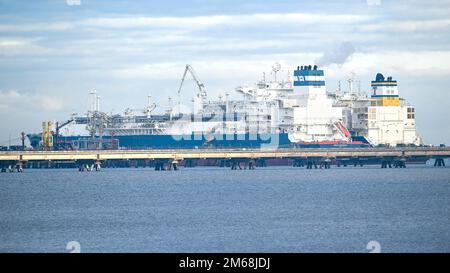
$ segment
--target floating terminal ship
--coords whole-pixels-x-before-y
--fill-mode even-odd
[[[313,148],[360,147],[383,145],[393,146],[402,145],[421,145],[421,139],[416,135],[415,108],[399,97],[397,81],[378,73],[371,83],[372,90],[366,94],[354,91],[350,79],[348,91],[327,92],[325,83],[324,72],[316,66],[306,65],[298,67],[284,79],[276,78],[283,72],[279,63],[272,66],[272,80],[263,79],[251,86],[241,86],[234,89],[242,96],[242,100],[230,100],[228,95],[215,100],[209,100],[207,90],[190,65],[186,66],[178,92],[179,94],[188,73],[190,73],[198,86],[198,92],[193,100],[193,112],[182,113],[180,105],[171,106],[160,114],[155,113],[158,106],[149,99],[145,109],[139,110],[126,109],[122,114],[110,114],[100,111],[99,98],[95,92],[91,92],[91,108],[85,115],[74,115],[65,122],[45,122],[41,134],[27,134],[33,149],[182,149],[209,148],[260,148],[274,149],[287,147]]]

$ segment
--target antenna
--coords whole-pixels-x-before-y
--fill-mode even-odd
[[[280,71],[281,67],[281,66],[278,62],[274,64],[272,68],[272,70],[274,73],[274,80],[276,83],[277,79],[276,76],[278,71]]]
[[[356,75],[355,72],[352,71],[348,77],[347,82],[348,80],[349,88],[349,92],[352,93],[353,93],[353,88],[354,88],[353,84],[357,81],[355,79]]]
[[[229,97],[229,93],[227,92],[225,92],[225,102],[224,100],[225,104],[225,113],[226,115],[229,111],[228,110],[229,106],[228,108]]]
[[[151,96],[149,93],[147,96],[147,107],[149,108],[151,105]]]
[[[172,106],[172,99],[169,95],[168,99],[169,109],[169,119],[172,120],[172,111],[173,113],[172,109],[173,111]]]
[[[97,95],[96,90],[92,90],[90,93],[91,97],[90,108],[92,112],[94,112],[96,107],[96,97]]]
[[[96,106],[95,104],[96,108],[95,111],[100,111],[100,96],[96,96]]]
[[[147,96],[147,111],[149,114],[151,107],[151,96],[149,93]]]

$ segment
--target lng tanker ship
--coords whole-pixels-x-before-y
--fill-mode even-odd
[[[186,76],[190,72],[198,87],[198,92],[193,100],[193,111],[182,113],[180,105],[170,106],[162,113],[156,114],[158,106],[149,99],[146,107],[141,110],[126,109],[123,113],[111,114],[100,111],[99,98],[95,92],[91,92],[91,109],[84,115],[74,115],[64,123],[45,122],[41,134],[27,134],[34,149],[130,149],[225,148],[265,148],[300,147],[304,148],[359,147],[374,145],[420,145],[422,140],[416,135],[414,107],[406,104],[399,96],[396,81],[378,74],[372,84],[371,95],[349,91],[330,93],[326,91],[324,71],[315,66],[307,65],[298,67],[284,79],[277,79],[277,74],[283,71],[278,63],[272,67],[272,79],[266,81],[265,77],[253,85],[236,87],[235,91],[243,97],[238,100],[230,100],[228,95],[215,100],[209,100],[206,88],[190,65],[186,66],[178,92],[179,95]]]

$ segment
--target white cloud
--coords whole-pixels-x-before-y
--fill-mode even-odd
[[[16,90],[12,90],[4,91],[0,90],[0,109],[4,110],[13,109],[15,110],[20,109],[27,111],[58,111],[63,109],[65,105],[65,98],[48,94],[33,94],[25,92],[20,92]]]
[[[82,25],[92,27],[117,28],[137,28],[141,27],[164,28],[202,28],[219,24],[225,22],[228,16],[222,16],[218,15],[216,16],[183,17],[127,17],[105,18],[96,18],[84,20],[79,24]]]
[[[386,73],[395,77],[401,75],[411,77],[428,77],[432,78],[441,77],[446,77],[450,76],[450,51],[384,51],[380,52],[358,52],[352,55],[350,60],[341,66],[333,65],[326,67],[327,78],[342,79],[354,71],[357,75],[373,77],[378,72]]]
[[[284,69],[292,71],[296,66],[305,63],[310,63],[319,56],[319,53],[297,53],[295,54],[278,54],[256,55],[248,57],[244,59],[219,59],[197,60],[189,63],[193,66],[200,78],[211,82],[215,80],[240,80],[246,82],[253,82],[259,79],[263,72],[270,72],[272,66],[275,62],[279,61],[282,65]],[[165,62],[163,63],[157,63],[149,65],[143,64],[115,69],[110,70],[110,75],[117,78],[129,80],[131,79],[152,80],[179,80],[184,70],[185,63],[177,62]],[[234,86],[229,87],[234,89]]]
[[[142,27],[153,28],[160,28],[199,29],[222,25],[225,26],[241,26],[285,25],[296,26],[292,24],[314,24],[319,23],[326,24],[330,23],[341,24],[355,23],[368,20],[372,17],[367,16],[346,14],[331,15],[329,14],[297,13],[263,13],[259,14],[229,15],[194,16],[192,17],[130,17],[96,18],[84,20],[80,24],[85,26],[109,28],[138,28]]]
[[[0,109],[6,109],[10,108],[10,105],[12,105],[18,102],[22,97],[23,96],[16,91],[17,90],[1,91],[0,89]]]
[[[381,22],[378,24],[372,24],[362,25],[361,29],[365,31],[386,31],[390,32],[394,31],[403,32],[428,31],[436,31],[448,28],[450,27],[450,19],[434,19],[429,20],[410,20],[386,22]]]
[[[334,45],[331,49],[327,51],[319,58],[314,62],[318,65],[323,66],[333,64],[337,64],[339,65],[344,63],[355,53],[355,49],[352,43],[348,42],[337,43],[339,44]]]
[[[66,99],[61,97],[49,96],[45,95],[43,96],[38,98],[38,100],[40,108],[46,111],[58,111],[63,109],[65,104]]]
[[[195,30],[218,26],[234,26],[238,27],[253,26],[260,27],[264,25],[271,26],[288,25],[293,28],[297,24],[331,24],[345,24],[356,23],[371,20],[372,16],[367,16],[347,14],[333,14],[335,15],[316,13],[258,13],[257,14],[225,15],[192,16],[178,17],[150,17],[141,16],[99,17],[80,20],[70,22],[66,21],[47,23],[36,23],[0,24],[0,32],[35,32],[58,31],[67,31],[84,27],[91,28],[103,28],[126,29],[140,28],[155,29],[182,29]]]
[[[37,32],[58,31],[64,31],[69,30],[75,27],[75,24],[70,22],[58,22],[56,23],[45,23],[23,24],[0,24],[0,31],[3,32]]]
[[[22,38],[0,38],[0,56],[6,56],[11,57],[9,56],[26,55],[35,55],[48,54],[49,50],[40,46],[35,43],[39,38],[30,39]]]
[[[401,74],[415,76],[450,76],[450,51],[384,51],[380,52],[356,52],[345,63],[338,65],[332,64],[324,66],[328,77],[339,78],[353,71],[358,74],[371,76],[376,71],[385,71],[394,75]],[[314,53],[263,54],[250,56],[245,58],[215,59],[196,60],[190,63],[196,70],[202,79],[209,81],[232,79],[238,79],[252,82],[256,80],[255,75],[259,76],[264,71],[269,71],[274,62],[280,62],[286,70],[293,70],[299,65],[313,64],[316,59],[322,55],[318,52]],[[113,77],[126,80],[134,79],[147,80],[176,80],[181,77],[185,64],[180,62],[163,62],[161,63],[131,65],[116,69],[110,69],[108,73]]]
[[[72,6],[77,6],[81,5],[81,0],[66,0],[67,5]]]
[[[366,16],[343,14],[334,15],[320,14],[292,13],[260,13],[262,14],[220,15],[181,17],[134,17],[130,16],[93,18],[70,22],[40,23],[34,24],[0,25],[0,31],[17,33],[24,32],[38,32],[42,37],[42,42],[36,43],[40,39],[20,38],[5,38],[0,41],[0,55],[7,56],[18,56],[22,55],[51,57],[100,56],[111,58],[115,56],[136,55],[145,55],[154,51],[153,55],[185,53],[194,51],[203,53],[208,52],[245,51],[267,49],[271,51],[290,48],[297,48],[298,37],[282,38],[281,33],[292,33],[297,27],[311,24],[316,29],[320,29],[319,25],[338,25],[356,23],[370,19]],[[244,32],[245,26],[269,31],[273,28],[286,28],[269,37],[260,36],[252,37]],[[61,37],[49,37],[49,31],[67,31],[84,33],[82,38],[74,39],[69,32]],[[215,36],[212,27],[237,28],[226,36]],[[196,31],[208,29],[208,33]],[[316,36],[309,40],[314,43]]]

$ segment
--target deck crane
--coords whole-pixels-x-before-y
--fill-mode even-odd
[[[59,139],[60,133],[60,129],[61,129],[65,126],[69,124],[75,120],[76,119],[72,118],[62,123],[58,122],[56,122],[55,127],[54,144],[53,148],[55,149],[53,150],[59,150],[65,147],[60,147]]]
[[[207,96],[207,91],[205,86],[200,80],[196,73],[191,65],[187,64],[185,67],[185,70],[179,87],[178,92],[178,96],[180,96],[181,89],[185,80],[185,79],[187,72],[190,72],[191,75],[195,81],[199,89],[199,91],[197,95],[197,98],[201,99],[201,102],[204,103],[206,102]]]

